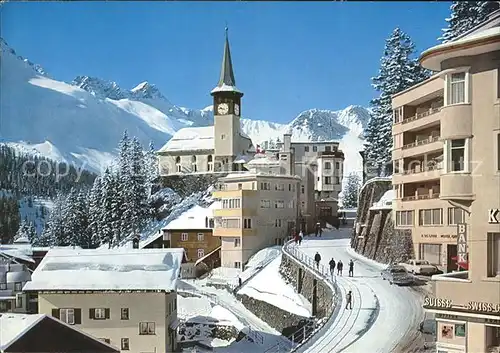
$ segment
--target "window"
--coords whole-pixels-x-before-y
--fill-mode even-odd
[[[98,320],[102,320],[109,319],[110,317],[110,309],[108,308],[93,308],[89,309],[89,318],[91,319]]]
[[[465,223],[465,212],[463,209],[456,207],[450,207],[452,208],[448,208],[448,224],[451,225],[456,225],[459,223]]]
[[[70,325],[74,325],[75,323],[75,310],[72,308],[62,308],[64,309],[59,309],[59,319],[64,322]]]
[[[331,146],[325,146],[325,152],[331,152]]]
[[[449,161],[450,159],[449,170],[450,172],[465,171],[465,151],[466,139],[458,139],[456,140],[451,140],[450,147],[450,154]]]
[[[128,350],[130,349],[129,342],[129,338],[121,338],[121,350]]]
[[[178,155],[178,157],[176,157],[176,170],[177,172],[181,172],[182,167],[181,166],[181,159]]]
[[[331,185],[332,183],[332,178],[330,177],[324,177],[324,184],[327,185]]]
[[[305,186],[303,185],[301,185],[301,193],[304,194],[305,192]]]
[[[100,338],[98,339],[108,344],[112,343],[110,342],[112,341],[108,338]]]
[[[227,209],[233,209],[240,208],[241,206],[241,199],[237,198],[239,199],[223,199],[222,202],[222,208]]]
[[[198,233],[197,236],[197,240],[200,241],[204,241],[204,233]]]
[[[129,320],[129,308],[121,308],[121,320]]]
[[[204,257],[204,249],[197,249],[197,255],[198,259]]]
[[[419,210],[419,225],[423,226],[436,225],[442,225],[442,209],[438,208],[436,209],[427,209]]]
[[[331,163],[329,162],[325,162],[324,167],[325,170],[330,170],[331,168]]]
[[[155,335],[155,323],[153,322],[140,322],[139,325],[139,335]]]
[[[287,159],[287,155],[286,154],[282,154],[280,157],[281,160],[286,161]]]
[[[15,282],[14,285],[14,291],[17,292],[21,292],[22,290],[22,282]]]
[[[336,184],[340,184],[340,177],[333,177],[333,183]]]
[[[240,247],[241,245],[241,239],[239,238],[235,238],[234,241],[234,247]]]
[[[396,225],[399,226],[412,226],[413,224],[413,211],[396,211]]]
[[[269,182],[261,182],[260,185],[260,189],[263,190],[271,190],[271,186]]]
[[[10,301],[0,301],[0,314],[1,312],[5,312],[9,310],[10,310]]]
[[[313,146],[313,152],[317,152],[317,146]]]
[[[181,241],[188,241],[188,233],[181,233]]]
[[[271,203],[270,200],[261,200],[260,203],[260,207],[263,208],[269,208],[271,207]]]
[[[221,134],[221,140],[225,140],[226,139],[226,135],[225,134]]]
[[[499,170],[500,172],[500,133],[498,133],[497,136],[497,170]]]
[[[398,123],[402,121],[402,116],[403,118],[402,111],[403,107],[399,107],[393,110],[393,120],[394,124]]]
[[[23,308],[23,298],[22,294],[18,293],[16,296],[15,304],[16,308]]]
[[[284,208],[284,201],[282,200],[276,200],[275,203],[275,208]]]
[[[242,190],[242,188],[243,188],[241,183],[238,183],[238,190]]]
[[[466,333],[465,331],[466,329],[465,324],[455,324],[455,336],[458,337],[465,337]]]
[[[249,229],[252,228],[252,223],[250,218],[245,218],[244,221],[244,227],[245,229]]]
[[[467,75],[464,71],[459,73],[453,73],[446,76],[447,86],[447,96],[446,94],[447,100],[446,105],[458,104],[463,103],[467,103],[467,90],[466,83],[467,85],[466,75]]]
[[[275,222],[275,227],[282,227],[282,220],[280,219],[276,219]]]
[[[213,171],[213,159],[212,155],[209,155],[207,159],[207,170],[209,171]]]
[[[193,172],[197,172],[197,160],[196,156],[192,156],[191,164],[192,170]]]
[[[284,191],[285,189],[285,185],[283,184],[275,184],[275,190],[278,191]]]
[[[241,268],[241,262],[234,262],[234,268],[239,268],[237,269]]]
[[[224,228],[240,228],[240,219],[238,218],[223,218],[221,221],[221,227]]]
[[[335,163],[335,168],[336,170],[340,170],[340,163],[338,162]]]
[[[309,152],[309,146],[305,146],[304,149],[305,152]]]
[[[0,281],[0,290],[6,290],[7,288],[7,284],[5,283],[1,283]]]
[[[500,277],[500,233],[487,233],[487,253],[488,273],[488,277]]]
[[[301,208],[305,208],[305,201],[301,201]]]

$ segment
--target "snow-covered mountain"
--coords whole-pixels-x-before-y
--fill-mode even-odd
[[[78,76],[70,83],[58,81],[48,76],[43,68],[20,56],[0,38],[1,54],[1,71],[0,90],[2,94],[0,108],[0,140],[28,152],[38,153],[57,160],[72,162],[98,172],[102,171],[116,154],[116,147],[125,129],[133,136],[137,137],[145,147],[151,140],[159,148],[179,129],[189,126],[205,126],[213,124],[213,111],[211,106],[203,109],[192,109],[176,106],[163,95],[154,84],[143,82],[131,89],[124,89],[115,82],[89,76]],[[361,166],[358,152],[362,147],[362,134],[369,117],[368,109],[357,106],[351,106],[343,110],[337,111],[312,109],[302,112],[287,125],[260,120],[242,119],[242,129],[258,144],[271,139],[282,138],[283,133],[291,133],[294,141],[340,140],[350,166],[345,169],[361,170]]]

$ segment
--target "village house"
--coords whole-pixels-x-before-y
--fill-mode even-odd
[[[207,208],[196,205],[184,212],[176,219],[167,224],[159,233],[151,237],[139,244],[140,248],[182,248],[186,251],[182,267],[182,277],[197,277],[215,268],[220,266],[220,254],[221,238],[213,235],[214,220],[213,215],[213,210],[219,207],[219,203],[215,202]]]
[[[432,276],[434,297],[425,298],[424,308],[435,315],[437,323],[437,352],[498,352],[500,348],[500,113],[500,74],[498,60],[500,53],[500,11],[495,11],[481,24],[448,43],[438,45],[423,52],[420,58],[421,66],[437,73],[427,80],[393,96],[394,122],[393,128],[394,146],[393,154],[394,172],[392,179],[395,191],[394,209],[396,216],[396,227],[410,230],[413,238],[415,256],[441,266],[451,273]]]
[[[21,353],[32,352],[55,353],[67,352],[80,353],[119,353],[120,350],[103,341],[91,336],[76,328],[48,315],[42,314],[0,314],[0,353]]]
[[[52,316],[86,333],[118,348],[123,352],[175,352],[177,347],[176,329],[177,325],[177,307],[176,286],[184,251],[180,249],[122,249],[101,250],[61,249],[50,250],[32,275],[31,281],[24,286],[25,292],[38,294],[38,313]]]

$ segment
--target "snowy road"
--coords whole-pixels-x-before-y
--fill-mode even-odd
[[[382,267],[378,264],[360,257],[348,250],[350,230],[342,229],[338,231],[325,232],[322,238],[306,237],[299,248],[304,253],[313,258],[318,251],[322,258],[322,263],[327,264],[332,257],[337,263],[340,259],[344,264],[344,272],[342,277],[338,276],[333,279],[341,290],[343,299],[338,315],[311,340],[298,350],[298,352],[317,353],[356,353],[360,352],[387,353],[393,352],[399,342],[406,339],[408,333],[415,330],[419,323],[423,319],[422,300],[421,295],[411,288],[405,287],[392,286],[381,278],[380,273]],[[353,293],[353,310],[345,310],[345,295],[350,289]],[[355,261],[354,272],[354,277],[348,277],[348,263],[351,258]]]

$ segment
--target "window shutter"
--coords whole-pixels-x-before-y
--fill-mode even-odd
[[[79,308],[75,308],[74,311],[74,318],[75,324],[81,324],[82,314],[81,309]]]
[[[59,319],[60,319],[60,310],[58,309],[52,309],[52,317]]]
[[[89,317],[90,319],[94,319],[95,317],[95,309],[91,308],[90,310],[89,308]]]
[[[110,319],[110,310],[109,308],[105,308],[105,317],[106,319]]]

